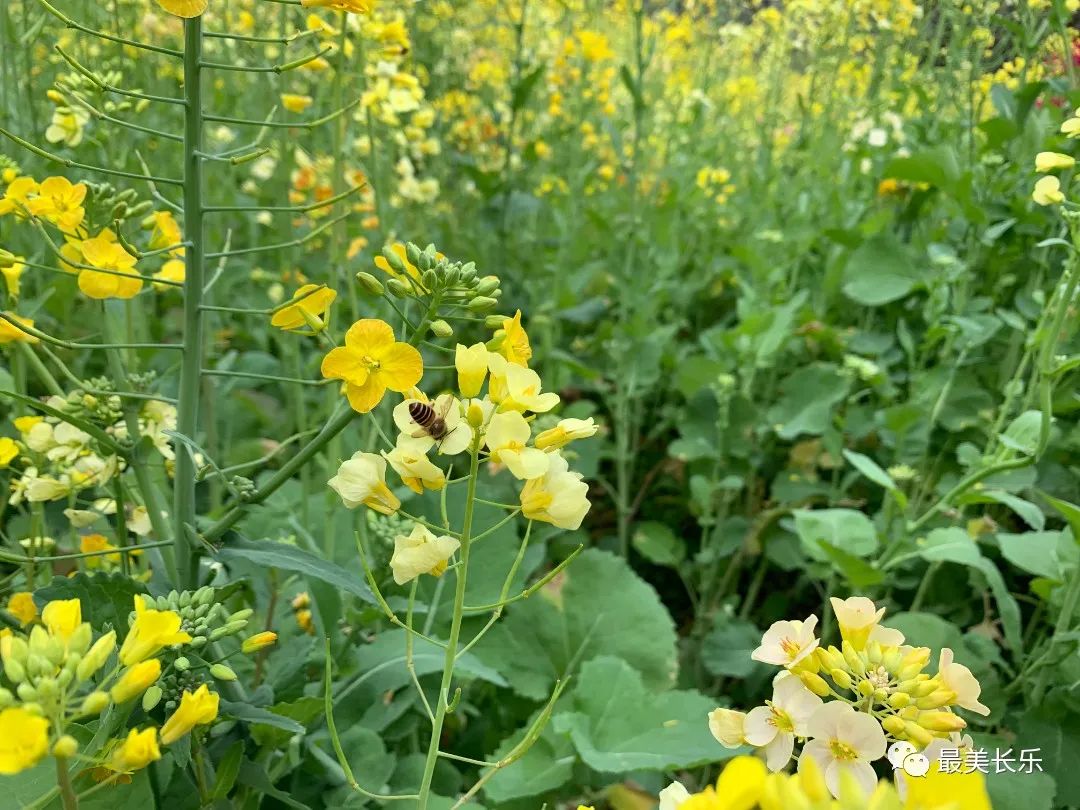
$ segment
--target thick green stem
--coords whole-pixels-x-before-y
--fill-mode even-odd
[[[68,768],[68,762],[66,758],[56,757],[56,765],[57,781],[64,810],[78,810],[79,804],[79,800],[73,788]]]
[[[184,145],[184,232],[190,245],[185,254],[186,273],[184,291],[184,351],[181,368],[177,423],[178,432],[192,438],[196,437],[199,421],[200,387],[203,347],[203,322],[201,306],[205,281],[205,251],[203,222],[202,133],[203,128],[201,94],[202,87],[201,62],[202,30],[200,17],[184,21],[184,76],[185,112]],[[180,448],[176,461],[174,511],[174,534],[177,550],[177,562],[183,588],[196,584],[197,564],[194,547],[186,527],[195,527],[195,472],[194,461],[188,448]]]
[[[423,776],[419,792],[418,810],[427,810],[431,792],[431,783],[438,758],[443,725],[449,704],[449,695],[457,653],[464,608],[471,539],[471,530],[475,500],[479,461],[479,440],[475,440],[471,449],[470,471],[461,536],[460,561],[455,569],[456,585],[454,605],[442,676]]]

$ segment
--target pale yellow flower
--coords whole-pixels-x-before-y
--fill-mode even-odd
[[[425,527],[419,524],[415,524],[409,536],[396,536],[394,550],[390,563],[395,582],[399,585],[403,585],[423,574],[439,577],[445,572],[449,558],[460,548],[460,543],[457,539],[447,536],[436,536]]]

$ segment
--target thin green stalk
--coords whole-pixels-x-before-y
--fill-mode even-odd
[[[184,232],[191,245],[185,254],[186,273],[184,291],[184,352],[181,367],[177,422],[177,431],[194,439],[198,431],[203,347],[203,320],[201,308],[205,281],[205,251],[203,221],[203,164],[199,153],[202,148],[202,25],[200,17],[184,21],[184,92],[185,96],[184,159]],[[195,549],[187,527],[195,528],[195,466],[190,451],[184,448],[177,454],[175,475],[174,530],[181,587],[195,586],[197,575]]]
[[[459,564],[455,570],[456,584],[454,606],[437,703],[421,785],[419,791],[418,810],[427,810],[431,792],[431,784],[439,754],[443,726],[449,706],[449,695],[457,653],[464,609],[471,540],[471,533],[479,465],[479,444],[477,439],[472,443],[469,478],[462,529]]]

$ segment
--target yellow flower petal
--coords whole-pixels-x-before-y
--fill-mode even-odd
[[[405,343],[396,343],[378,352],[377,357],[380,364],[379,375],[387,388],[400,393],[406,392],[419,382],[423,374],[423,361],[420,352],[414,347]]]
[[[378,405],[385,393],[386,387],[379,377],[371,376],[364,385],[348,384],[346,394],[352,408],[360,413],[368,413]]]
[[[170,13],[183,18],[192,18],[197,17],[204,13],[208,6],[208,0],[157,0],[158,4],[165,10]]]

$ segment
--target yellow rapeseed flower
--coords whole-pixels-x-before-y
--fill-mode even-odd
[[[108,766],[111,770],[121,773],[129,773],[144,768],[152,762],[161,759],[161,754],[157,738],[157,728],[150,727],[141,731],[131,729],[127,737],[121,745],[115,749],[109,761]]]
[[[6,468],[19,454],[19,450],[18,446],[12,438],[6,437],[0,437],[0,469]]]
[[[81,608],[81,602],[78,598],[67,600],[55,600],[48,603],[42,612],[42,620],[50,634],[66,641],[71,637],[82,623]]]
[[[37,196],[29,202],[28,207],[30,212],[51,222],[63,231],[74,232],[86,217],[83,205],[87,192],[87,186],[83,183],[72,184],[68,179],[62,176],[48,177],[40,183]]]
[[[4,317],[0,317],[0,344],[15,342],[38,343],[39,339],[23,330],[8,320],[8,318],[20,324],[33,328],[35,320],[18,316],[13,313],[5,311]]]
[[[110,551],[115,550],[116,546],[110,544],[105,536],[97,533],[83,535],[80,539],[80,552],[84,553]],[[114,554],[98,554],[85,558],[85,563],[88,568],[100,568],[105,562],[114,563],[120,563],[120,557],[119,552]]]
[[[408,344],[396,341],[392,327],[383,321],[375,319],[362,319],[353,324],[346,334],[344,346],[332,349],[323,359],[321,370],[324,377],[345,381],[346,394],[353,409],[361,413],[370,412],[382,399],[387,389],[402,393],[408,391],[418,383],[423,375],[423,361],[418,349]]]
[[[158,659],[155,658],[133,664],[124,671],[120,678],[110,691],[113,700],[118,703],[124,703],[131,700],[140,695],[148,688],[157,681],[161,673],[161,664]]]
[[[1044,151],[1037,154],[1035,160],[1035,170],[1039,173],[1045,173],[1072,168],[1075,164],[1075,158],[1069,155],[1056,152]]]
[[[496,333],[496,340],[501,339],[496,350],[511,363],[521,366],[528,366],[528,362],[531,358],[532,352],[528,336],[521,323],[521,311],[517,310],[513,318],[504,319],[501,330]]]
[[[10,597],[7,604],[7,610],[19,620],[22,626],[25,626],[38,617],[38,611],[31,592],[15,592]]]
[[[298,114],[304,112],[310,107],[313,102],[312,97],[307,95],[291,94],[281,94],[281,101],[282,105],[287,111]]]
[[[159,272],[155,274],[153,278],[168,282],[184,283],[186,277],[186,267],[185,262],[181,259],[170,259],[163,264]],[[153,282],[153,288],[159,292],[166,292],[178,288],[171,284]]]
[[[185,690],[182,695],[180,705],[161,728],[160,739],[162,744],[169,745],[188,734],[195,726],[209,724],[218,716],[219,696],[215,693],[210,692],[206,684],[202,684],[194,693]]]
[[[2,198],[0,198],[0,217],[14,212],[17,216],[26,217],[25,209],[29,208],[31,196],[38,194],[39,186],[37,181],[30,177],[24,176],[15,179],[9,183]]]
[[[1055,176],[1049,175],[1041,178],[1036,182],[1032,194],[1032,199],[1039,205],[1045,206],[1059,204],[1065,200],[1065,196],[1060,189],[1060,180]]]
[[[276,311],[271,317],[271,325],[286,331],[308,328],[314,330],[323,328],[321,318],[329,309],[336,298],[336,291],[324,285],[306,284],[296,290],[292,297],[293,302]]]
[[[49,724],[47,720],[20,707],[13,707],[0,711],[0,757],[0,774],[12,775],[33,767],[47,754],[49,746],[48,733]]]
[[[192,18],[197,17],[204,13],[208,6],[208,0],[157,0],[158,4],[166,11],[179,17],[184,18]]]
[[[98,270],[81,269],[78,276],[78,286],[86,296],[96,299],[107,299],[111,298],[130,299],[141,291],[144,283],[135,270],[136,259],[127,252],[118,242],[110,241],[104,234],[90,239],[83,240],[80,245],[81,253],[86,263]],[[102,270],[110,272],[97,272]]]
[[[364,14],[369,14],[374,10],[375,4],[375,0],[302,0],[301,5],[305,7],[318,8],[325,8],[349,13]]]
[[[173,611],[162,611],[147,608],[141,596],[136,595],[134,599],[136,616],[133,624],[124,640],[119,656],[122,664],[129,666],[153,656],[164,647],[189,642],[193,639],[188,633],[181,630],[181,616]]]

